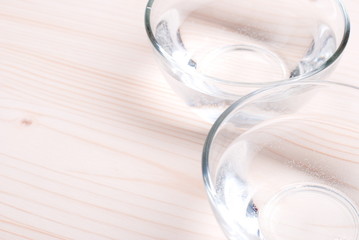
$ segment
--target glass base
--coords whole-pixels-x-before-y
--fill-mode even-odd
[[[265,206],[259,217],[262,239],[269,240],[305,239],[308,240],[354,240],[358,239],[358,210],[350,199],[343,193],[323,185],[294,185],[280,192],[271,199]]]

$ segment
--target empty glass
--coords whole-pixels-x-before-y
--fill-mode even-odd
[[[215,214],[227,237],[232,240],[296,240],[357,240],[359,227],[359,88],[341,84],[322,81],[304,82],[287,83],[259,90],[244,97],[236,102],[221,115],[212,128],[205,143],[203,155],[203,173],[206,189]]]
[[[348,17],[340,0],[298,0],[294,1],[282,0],[215,0],[196,0],[192,1],[176,0],[149,0],[146,11],[145,20],[146,29],[164,73],[170,85],[184,100],[191,107],[206,120],[213,122],[223,110],[240,97],[252,91],[270,84],[288,80],[295,81],[306,79],[322,79],[332,70],[335,63],[345,47],[349,36],[349,22]]]

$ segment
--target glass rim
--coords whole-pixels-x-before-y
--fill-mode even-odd
[[[316,81],[312,80],[310,81],[292,82],[288,82],[276,84],[256,90],[242,97],[225,110],[219,117],[212,126],[207,136],[203,147],[202,156],[202,175],[205,186],[207,193],[210,198],[214,197],[216,195],[214,185],[210,178],[210,173],[211,171],[209,167],[209,155],[213,140],[222,124],[233,111],[251,101],[251,99],[257,96],[272,90],[275,89],[279,89],[285,86],[311,85],[322,86],[332,86],[343,87],[359,91],[359,87],[349,84],[330,81]]]
[[[350,34],[350,21],[349,17],[342,0],[335,0],[338,4],[344,17],[344,30],[342,38],[340,43],[336,50],[331,57],[327,59],[324,63],[317,68],[311,71],[301,75],[295,77],[282,79],[280,80],[268,82],[258,82],[254,83],[248,82],[240,82],[224,80],[219,78],[209,76],[196,72],[197,77],[201,78],[206,82],[211,82],[225,84],[225,85],[255,87],[259,88],[267,85],[280,83],[285,82],[294,82],[306,79],[319,73],[326,69],[334,63],[340,57],[344,50],[348,42]],[[145,14],[145,27],[147,35],[152,45],[157,52],[168,61],[172,63],[172,67],[181,72],[193,75],[193,72],[189,72],[189,71],[178,66],[176,62],[173,57],[168,54],[160,45],[156,39],[153,31],[151,25],[151,18],[152,6],[155,0],[148,0],[146,7]]]

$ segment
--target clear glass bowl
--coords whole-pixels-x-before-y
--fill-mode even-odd
[[[325,78],[330,72],[347,44],[350,29],[348,16],[340,0],[298,0],[294,1],[282,0],[223,0],[219,1],[207,0],[182,1],[178,0],[149,0],[146,10],[145,19],[146,30],[164,74],[172,87],[187,104],[197,113],[205,119],[212,122],[232,103],[240,97],[259,88],[275,83],[286,81],[295,81],[313,79],[317,80]]]
[[[358,240],[359,218],[358,211],[359,197],[359,88],[337,83],[311,82],[286,83],[256,91],[242,98],[227,109],[214,124],[205,143],[203,154],[203,176],[208,195],[215,214],[227,237],[232,240],[286,240],[290,239],[323,240]]]

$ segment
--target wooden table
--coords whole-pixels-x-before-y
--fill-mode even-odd
[[[201,156],[202,146],[210,125],[202,121],[187,108],[170,89],[160,73],[154,58],[144,29],[143,18],[146,0],[58,0],[2,0],[0,4],[0,222],[0,240],[44,240],[61,239],[72,240],[149,239],[190,240],[225,239],[213,216],[206,197],[201,174]],[[359,85],[356,80],[358,69],[356,62],[359,55],[359,1],[345,0],[352,22],[352,32],[350,42],[337,69],[330,80]]]

